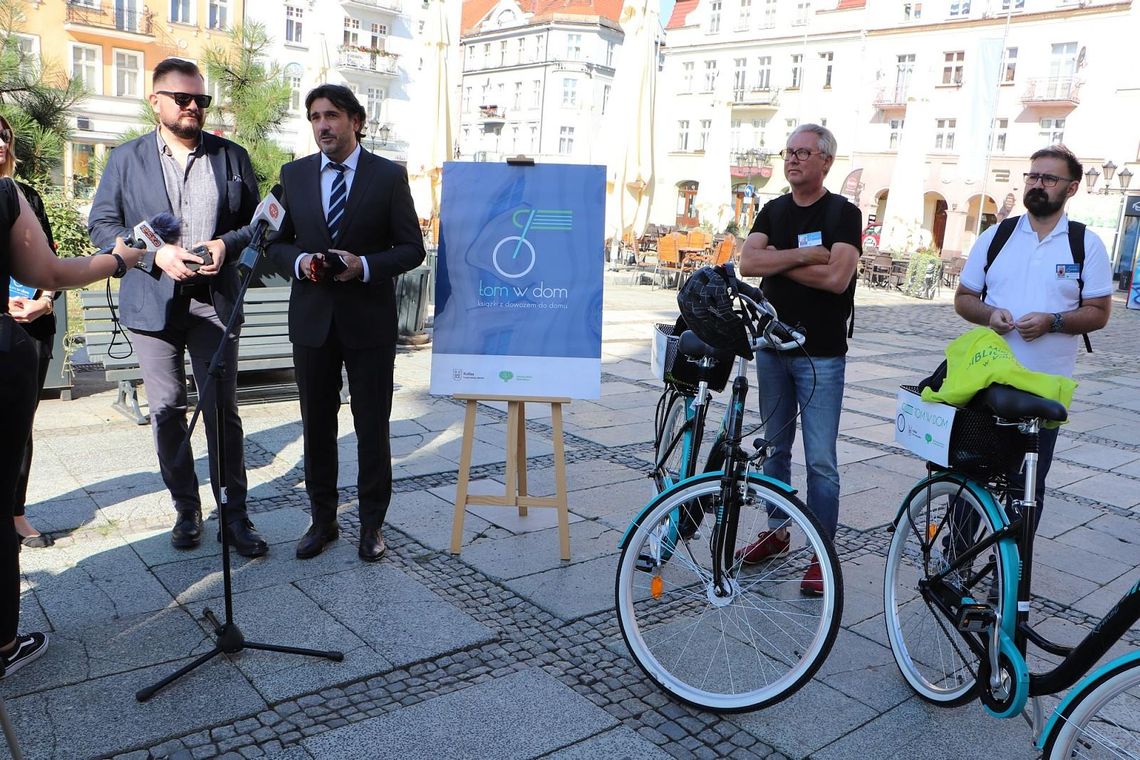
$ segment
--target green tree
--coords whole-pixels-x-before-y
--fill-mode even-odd
[[[281,165],[291,159],[290,153],[273,141],[271,136],[278,131],[288,112],[291,90],[283,78],[280,66],[269,59],[265,52],[270,42],[264,26],[252,22],[235,28],[229,33],[230,45],[210,47],[206,53],[206,67],[210,81],[217,83],[222,97],[216,108],[211,108],[210,117],[213,126],[227,130],[235,141],[247,149],[250,155],[261,193],[265,193],[278,179]]]

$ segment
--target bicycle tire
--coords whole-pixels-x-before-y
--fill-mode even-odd
[[[721,473],[708,473],[660,494],[634,523],[622,549],[614,588],[620,631],[638,667],[660,688],[682,703],[717,712],[741,712],[770,705],[791,695],[812,677],[831,651],[841,619],[843,596],[842,577],[835,549],[815,518],[793,494],[778,489],[758,475],[749,476],[745,501],[739,512],[738,549],[769,527],[767,505],[781,509],[793,534],[788,554],[764,563],[743,567],[738,561],[731,570],[733,592],[730,598],[716,598],[711,589],[711,536],[685,538],[676,526],[681,505],[710,499],[719,503]],[[798,587],[813,553],[819,559],[825,592],[819,597],[803,597]],[[655,568],[646,570],[645,556],[661,558]],[[654,582],[661,583],[655,595]]]
[[[1067,705],[1055,723],[1051,735],[1043,745],[1044,756],[1052,760],[1058,760],[1076,757],[1087,758],[1140,759],[1140,660],[1132,659],[1102,673],[1092,682],[1082,687],[1084,693]]]
[[[993,525],[979,499],[956,479],[935,479],[912,490],[900,512],[888,551],[884,577],[884,605],[887,634],[894,657],[901,673],[913,690],[926,701],[944,706],[962,705],[975,697],[979,661],[953,623],[922,598],[917,587],[919,581],[944,570],[955,550],[961,551],[993,532]],[[1001,609],[1005,593],[1001,582],[1003,567],[1001,553],[994,546],[990,553],[976,557],[968,569],[976,574],[972,579],[967,576],[960,592]],[[962,499],[962,508],[953,507],[955,498]],[[969,518],[977,518],[977,524],[970,530]],[[984,569],[992,560],[994,566],[988,572]],[[964,573],[959,572],[956,580],[963,580]],[[955,539],[969,533],[971,538]],[[955,535],[955,525],[963,526]]]
[[[686,421],[686,398],[682,394],[672,393],[663,420],[661,432],[656,443],[654,453],[655,461],[659,461],[662,454],[672,443],[674,438]],[[666,460],[662,463],[655,479],[659,493],[685,478],[685,441],[680,441],[673,449]],[[691,434],[689,449],[691,451],[690,458],[695,460],[700,443],[699,432],[694,430]]]

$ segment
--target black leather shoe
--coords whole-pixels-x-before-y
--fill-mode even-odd
[[[252,558],[263,556],[268,552],[268,544],[264,539],[255,529],[252,522],[247,519],[231,522],[228,527],[229,544],[242,556]],[[221,535],[220,529],[217,536],[220,543]]]
[[[200,510],[180,511],[171,533],[171,542],[174,547],[180,549],[187,549],[196,547],[200,543],[202,528],[202,516]]]
[[[323,551],[326,545],[336,540],[339,536],[338,526],[335,522],[330,524],[312,524],[297,544],[295,556],[299,559],[307,559],[315,557]]]
[[[374,529],[362,529],[361,538],[358,551],[358,556],[362,559],[369,562],[374,562],[380,560],[383,556],[386,550],[386,546],[383,537],[379,528]]]

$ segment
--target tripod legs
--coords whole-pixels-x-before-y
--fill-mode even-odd
[[[338,662],[343,661],[344,655],[341,651],[307,649],[246,641],[238,626],[232,622],[220,623],[212,611],[208,608],[203,611],[203,615],[214,627],[217,638],[215,646],[209,651],[151,686],[138,690],[135,695],[138,702],[145,702],[161,689],[220,654],[233,654],[249,649],[318,657]]]

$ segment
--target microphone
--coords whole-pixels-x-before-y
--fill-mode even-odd
[[[134,226],[132,233],[124,241],[127,246],[137,249],[153,252],[166,243],[177,243],[181,236],[181,223],[178,217],[169,212],[161,212]],[[113,252],[113,245],[99,251],[102,255]]]
[[[285,215],[284,209],[276,197],[282,193],[282,186],[277,183],[259,204],[251,220],[254,230],[250,243],[243,251],[238,262],[238,266],[240,274],[247,274],[254,269],[261,254],[265,243],[265,238],[270,228],[274,231],[279,230]]]

